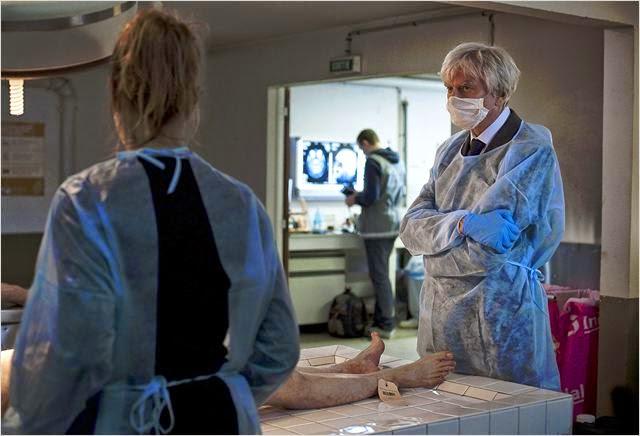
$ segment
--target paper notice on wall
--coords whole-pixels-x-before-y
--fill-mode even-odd
[[[44,196],[45,190],[45,159],[44,138],[45,124],[38,122],[6,122],[2,121],[2,135],[1,144],[2,148],[1,177],[1,196]]]

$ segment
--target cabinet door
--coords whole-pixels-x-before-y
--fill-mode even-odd
[[[328,323],[328,318],[329,310],[334,297],[344,292],[345,286],[345,275],[337,273],[335,274],[327,274],[306,276],[292,277],[289,278],[289,285],[294,307],[299,324],[303,325],[307,324]]]

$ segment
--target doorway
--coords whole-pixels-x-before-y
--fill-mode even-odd
[[[356,138],[361,129],[370,128],[377,132],[382,146],[397,152],[406,168],[406,198],[402,214],[426,182],[438,145],[452,134],[450,120],[445,107],[446,90],[439,79],[429,74],[337,81],[315,84],[300,84],[270,90],[270,131],[268,173],[270,192],[267,203],[277,233],[280,252],[287,271],[292,298],[299,322],[303,326],[320,325],[327,322],[329,309],[333,298],[348,288],[373,304],[373,290],[369,278],[362,241],[353,231],[360,206],[346,207],[341,189],[348,184],[361,191],[364,183],[364,166],[366,158],[356,145]],[[390,264],[390,277],[393,284],[398,269],[404,265],[395,254],[403,255],[402,244],[398,239]]]

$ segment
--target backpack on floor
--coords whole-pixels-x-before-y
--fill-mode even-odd
[[[332,303],[329,314],[328,329],[329,334],[333,336],[345,338],[361,337],[364,333],[367,320],[367,314],[365,304],[363,299],[351,293],[351,289],[347,288],[344,293],[335,297]]]

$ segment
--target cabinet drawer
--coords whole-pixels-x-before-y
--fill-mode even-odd
[[[289,272],[292,273],[313,272],[334,271],[345,271],[345,258],[341,256],[332,256],[330,257],[308,257],[290,258],[289,263]]]

